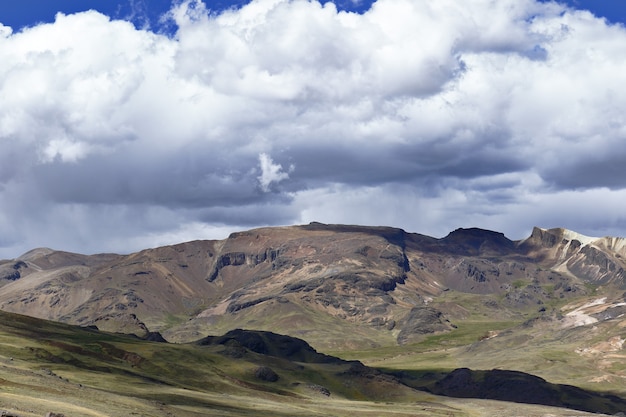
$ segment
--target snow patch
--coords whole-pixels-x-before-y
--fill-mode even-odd
[[[583,245],[587,245],[599,239],[600,238],[586,236],[576,232],[570,230],[564,229],[564,233],[563,234],[565,238],[571,241],[576,240],[580,241]]]
[[[597,323],[599,320],[587,314],[584,310],[588,308],[596,306],[606,304],[606,299],[608,298],[604,297],[585,304],[566,314],[562,322],[563,327],[578,327],[590,324]]]

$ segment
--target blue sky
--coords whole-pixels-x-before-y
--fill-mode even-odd
[[[157,31],[160,26],[159,19],[171,6],[173,0],[22,0],[13,2],[5,1],[0,4],[0,22],[17,30],[24,26],[31,26],[40,22],[52,22],[56,13],[60,11],[67,14],[94,9],[115,19],[132,20],[137,26],[142,27],[146,22],[150,22],[152,28]],[[618,22],[622,23],[626,22],[626,2],[619,0],[568,0],[563,2],[575,8],[589,10],[597,16],[602,16],[614,23]],[[371,0],[345,0],[334,2],[339,9],[360,12],[367,10],[373,4]],[[239,7],[249,2],[245,0],[215,0],[205,2],[210,9],[218,11],[233,7]]]
[[[566,2],[571,6],[576,8],[589,10],[597,16],[605,17],[610,21],[614,23],[626,23],[626,2],[618,0],[570,0]]]
[[[115,19],[131,20],[137,27],[143,27],[147,21],[153,30],[160,30],[159,19],[172,6],[172,0],[23,0],[18,2],[3,2],[0,6],[0,22],[17,30],[25,26],[30,26],[42,22],[53,22],[55,14],[59,11],[68,14],[94,9]],[[215,0],[204,2],[212,11],[219,11],[234,7],[240,7],[249,2],[245,0]],[[369,0],[354,1],[349,0],[335,2],[339,9],[360,12],[368,9],[373,1]]]
[[[439,237],[461,226],[498,230],[513,239],[527,238],[534,226],[567,228],[589,236],[626,236],[626,54],[626,31],[623,0],[571,0],[569,4],[534,0],[377,0],[374,4],[345,0],[337,5],[298,0],[255,0],[249,3],[149,0],[22,0],[0,4],[0,258],[13,258],[37,246],[85,253],[124,252],[196,239],[225,238],[230,232],[258,227],[319,222],[384,225]],[[167,12],[170,20],[164,24],[159,19]]]

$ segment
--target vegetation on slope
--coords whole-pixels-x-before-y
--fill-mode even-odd
[[[325,416],[447,416],[494,415],[506,408],[503,403],[477,399],[493,399],[569,407],[595,412],[616,410],[622,400],[599,395],[576,388],[557,386],[530,375],[502,372],[502,379],[493,378],[493,372],[389,369],[385,373],[355,361],[346,361],[317,352],[304,341],[273,333],[237,330],[222,336],[206,337],[193,344],[174,344],[147,341],[131,336],[109,333],[0,312],[0,408],[20,416],[42,416],[48,411],[74,416]],[[507,397],[501,387],[512,386],[512,381],[519,381],[513,388],[549,392],[549,402],[531,401],[527,398]],[[547,409],[553,415],[573,415],[571,410],[524,405],[529,415],[544,415]],[[439,395],[474,398],[464,402]],[[491,383],[483,387],[478,382],[490,379]],[[570,401],[573,392],[579,400]]]

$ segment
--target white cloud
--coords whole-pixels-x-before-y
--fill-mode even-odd
[[[262,190],[265,192],[269,192],[272,183],[278,183],[289,178],[289,174],[285,172],[280,164],[275,164],[269,155],[262,153],[259,156],[259,163],[261,171],[261,174],[257,177]]]
[[[88,152],[87,146],[83,143],[74,143],[65,138],[60,139],[54,139],[50,141],[45,149],[44,148],[42,159],[45,162],[52,162],[59,156],[62,162],[75,162],[85,156]]]
[[[11,27],[3,25],[4,24],[0,23],[0,37],[9,37],[12,33],[13,31]]]
[[[540,220],[542,225],[605,229],[626,235],[626,215],[612,210],[588,210],[588,196],[620,201],[626,184],[626,63],[623,59],[626,29],[556,3],[530,0],[438,0],[379,0],[364,14],[338,12],[334,4],[300,0],[255,0],[239,9],[213,13],[199,0],[179,2],[169,13],[180,29],[174,37],[161,36],[92,11],[56,17],[56,21],[17,32],[0,25],[0,201],[4,210],[0,222],[0,255],[40,245],[97,251],[127,241],[126,251],[151,239],[160,243],[183,236],[201,237],[208,230],[314,220],[386,224],[438,235],[460,226],[482,226],[518,235]],[[555,216],[561,203],[568,216]],[[149,212],[151,221],[136,221]],[[562,219],[570,224],[545,224]]]

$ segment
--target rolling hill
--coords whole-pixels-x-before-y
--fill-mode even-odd
[[[510,371],[479,372],[462,369],[427,377],[407,371],[387,372],[367,366],[357,361],[349,361],[319,353],[303,340],[268,332],[236,329],[221,336],[209,336],[188,344],[146,341],[133,336],[109,333],[0,311],[0,413],[5,416],[28,417],[48,415],[81,417],[128,416],[328,416],[447,416],[506,416],[512,408],[526,416],[567,416],[606,412],[613,413],[625,407],[626,401],[616,396],[548,382],[536,376]]]

